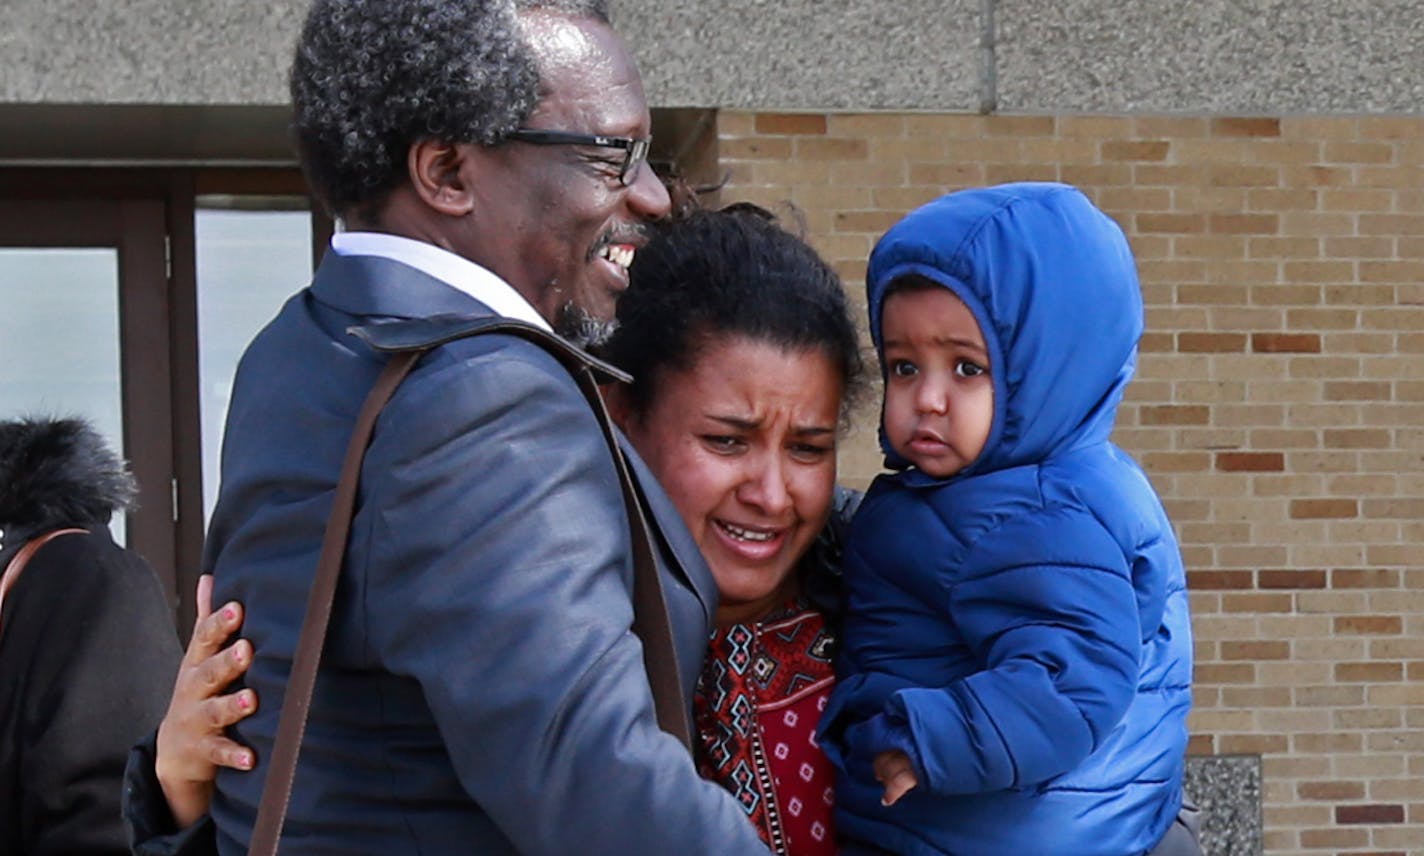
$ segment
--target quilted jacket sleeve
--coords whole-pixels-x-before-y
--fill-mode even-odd
[[[521,854],[754,854],[767,852],[731,796],[700,778],[686,749],[656,726],[639,640],[631,633],[631,565],[627,525],[612,461],[594,418],[565,371],[539,350],[519,345],[496,355],[436,365],[406,381],[383,417],[364,467],[368,506],[382,509],[371,531],[366,601],[369,656],[383,668],[419,681],[463,786]]]
[[[946,687],[902,689],[888,699],[884,727],[901,734],[929,790],[950,795],[1036,785],[1075,767],[1093,751],[1127,711],[1136,690],[1140,647],[1138,609],[1129,571],[1120,547],[1090,514],[1064,509],[1010,522],[979,542],[968,556],[963,573],[945,592],[945,609],[985,668]]]

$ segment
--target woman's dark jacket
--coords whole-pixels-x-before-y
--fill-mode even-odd
[[[126,501],[125,473],[95,434],[78,421],[0,423],[0,526],[5,530],[0,569],[29,538],[60,528],[86,528],[90,533],[59,536],[36,552],[5,599],[0,619],[0,854],[129,853],[127,837],[120,813],[121,779],[129,746],[162,718],[181,653],[171,612],[153,570],[139,556],[114,544],[107,526],[111,511]]]

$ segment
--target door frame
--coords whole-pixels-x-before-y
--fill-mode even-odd
[[[297,167],[65,167],[0,167],[0,246],[111,246],[119,249],[120,339],[125,454],[141,487],[140,506],[128,521],[130,543],[157,570],[174,610],[177,627],[185,639],[195,615],[193,594],[201,566],[204,533],[195,229],[196,198],[210,194],[311,197]],[[312,202],[313,268],[328,244],[335,224]]]

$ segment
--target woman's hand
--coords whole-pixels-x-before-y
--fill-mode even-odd
[[[254,765],[253,751],[225,737],[222,729],[254,713],[258,701],[250,689],[223,696],[219,693],[247,669],[253,656],[250,642],[240,639],[223,648],[242,623],[242,607],[236,603],[228,603],[215,613],[211,611],[212,577],[207,575],[200,576],[197,591],[197,619],[191,639],[179,668],[169,708],[157,731],[155,772],[179,828],[190,826],[208,812],[219,765],[249,771]]]

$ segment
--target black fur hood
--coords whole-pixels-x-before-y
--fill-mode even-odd
[[[107,525],[114,511],[133,509],[137,490],[135,481],[120,458],[108,448],[103,438],[85,421],[78,419],[20,419],[0,422],[0,530],[4,531],[4,547],[14,547],[19,540],[65,526],[91,527]]]

